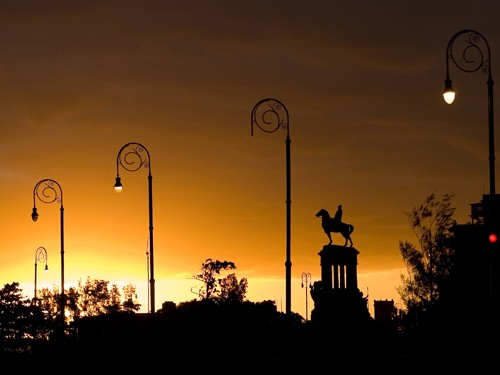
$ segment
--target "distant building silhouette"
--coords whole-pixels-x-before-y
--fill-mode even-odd
[[[395,318],[396,312],[395,306],[393,300],[374,300],[374,317],[377,322],[390,322]]]

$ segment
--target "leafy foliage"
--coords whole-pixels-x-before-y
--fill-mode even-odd
[[[60,302],[61,295],[59,289],[55,286],[51,292],[47,287],[38,290],[36,299],[31,300],[23,295],[18,282],[5,285],[0,291],[0,352],[30,352],[36,343],[47,341],[59,326],[57,321],[60,311]],[[137,298],[135,285],[129,284],[123,288],[126,300],[122,305],[120,291],[116,285],[109,286],[109,282],[102,280],[93,280],[88,278],[83,285],[80,281],[77,288],[70,288],[65,292],[66,318],[70,323],[78,317],[94,316],[122,312],[134,312],[139,310],[141,305],[133,298]],[[67,333],[71,331],[71,327],[67,326]]]
[[[244,301],[248,285],[247,279],[243,278],[239,283],[234,273],[229,275],[224,278],[217,278],[216,275],[220,275],[221,271],[237,269],[234,263],[229,261],[212,260],[211,258],[207,258],[201,267],[202,272],[198,274],[194,275],[194,279],[203,282],[203,286],[199,289],[198,293],[200,300],[208,300],[212,299],[217,300],[223,300]]]
[[[32,301],[22,295],[22,290],[16,281],[11,284],[6,284],[0,291],[0,352],[27,352],[31,351],[35,341],[43,339],[47,336],[49,327],[45,318],[46,316],[41,307]]]
[[[220,298],[223,300],[237,302],[243,302],[247,291],[248,283],[247,279],[243,278],[238,282],[237,278],[234,273],[228,275],[224,278],[219,281],[221,289],[220,294]]]
[[[415,245],[407,241],[400,241],[399,246],[400,251],[407,268],[408,275],[401,274],[403,286],[397,288],[398,292],[410,315],[415,316],[430,311],[439,300],[441,292],[445,287],[453,265],[453,249],[451,242],[453,235],[452,228],[456,223],[453,217],[455,208],[450,205],[453,195],[445,194],[439,201],[433,193],[428,196],[423,204],[406,213],[411,228],[417,238],[419,244]]]
[[[131,284],[128,284],[122,288],[124,296],[124,301],[122,305],[124,311],[130,313],[134,312],[139,311],[141,304],[137,303],[137,294],[135,285]]]

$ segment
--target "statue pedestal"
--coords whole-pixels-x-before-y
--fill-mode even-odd
[[[357,288],[357,256],[360,252],[352,247],[333,245],[325,245],[319,253],[321,260],[321,281],[315,282],[310,292],[315,306],[311,313],[311,322],[316,323],[336,324],[339,323],[360,323],[374,320],[369,315],[367,297],[364,297],[362,292]]]

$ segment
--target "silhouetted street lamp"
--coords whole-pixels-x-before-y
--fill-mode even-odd
[[[305,286],[305,298],[306,316],[306,323],[308,320],[308,288],[311,288],[311,274],[307,272],[303,272],[302,275],[302,280],[301,287],[304,288]]]
[[[43,247],[38,247],[35,253],[34,274],[34,298],[35,304],[37,301],[37,264],[38,262],[42,263],[46,263],[45,264],[44,272],[48,272],[48,255],[47,250]]]
[[[251,134],[253,137],[253,126],[255,125],[265,132],[272,133],[276,131],[280,128],[286,130],[286,210],[286,260],[285,264],[286,272],[286,314],[290,316],[291,310],[291,230],[291,178],[290,155],[290,145],[291,141],[289,135],[289,116],[286,107],[278,100],[270,98],[266,98],[258,102],[254,107],[251,114]],[[269,129],[269,124],[272,127]]]
[[[491,68],[491,58],[489,45],[485,38],[477,31],[467,29],[458,32],[452,36],[448,44],[446,52],[446,71],[445,88],[443,93],[444,99],[448,104],[453,103],[455,96],[455,92],[452,87],[452,81],[449,74],[449,61],[451,60],[458,68],[464,72],[475,72],[481,70],[481,72],[488,75],[487,85],[488,91],[488,118],[489,140],[489,161],[490,193],[491,197],[495,195],[495,164],[494,141],[494,118],[493,95],[493,82]],[[462,37],[459,52],[457,59],[454,54],[454,44],[461,35]]]
[[[62,188],[55,180],[49,179],[43,179],[36,184],[33,191],[33,198],[34,204],[31,216],[33,221],[36,222],[39,217],[36,206],[36,196],[41,201],[45,203],[51,203],[56,202],[60,203],[60,223],[61,251],[60,249],[61,257],[61,288],[60,311],[61,324],[65,325],[65,300],[64,277],[64,219],[63,196]]]
[[[452,87],[452,82],[449,76],[449,60],[451,59],[459,69],[465,72],[475,72],[480,70],[483,73],[488,75],[487,83],[488,95],[488,123],[489,145],[489,165],[490,187],[490,199],[484,201],[485,207],[485,211],[484,224],[490,225],[494,222],[498,222],[496,210],[497,202],[495,188],[495,164],[494,141],[494,124],[493,83],[491,68],[491,56],[489,44],[482,34],[474,30],[466,29],[458,32],[453,35],[448,44],[446,54],[446,72],[445,89],[443,95],[446,102],[450,104],[454,101],[455,93]],[[489,251],[490,275],[490,300],[492,303],[494,297],[493,288],[493,269],[492,250]],[[453,53],[454,44],[462,35],[459,58],[460,59],[456,59]]]
[[[150,301],[151,305],[150,312],[153,316],[155,312],[155,288],[154,269],[153,224],[152,182],[150,154],[144,146],[138,143],[133,142],[125,145],[119,150],[117,157],[117,175],[114,187],[116,192],[121,192],[123,188],[119,174],[119,168],[120,164],[126,171],[138,171],[141,167],[148,168],[149,207],[149,233],[150,255],[150,278],[149,283]],[[141,154],[145,151],[146,155]],[[143,156],[147,156],[144,159]]]

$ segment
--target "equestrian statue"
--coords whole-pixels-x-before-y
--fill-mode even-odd
[[[332,244],[331,232],[340,233],[345,239],[345,247],[349,241],[351,248],[353,245],[351,234],[354,229],[353,225],[342,222],[342,205],[339,205],[336,213],[334,217],[335,218],[331,218],[327,210],[322,209],[314,216],[321,217],[322,221],[322,227],[329,239],[329,244]]]

